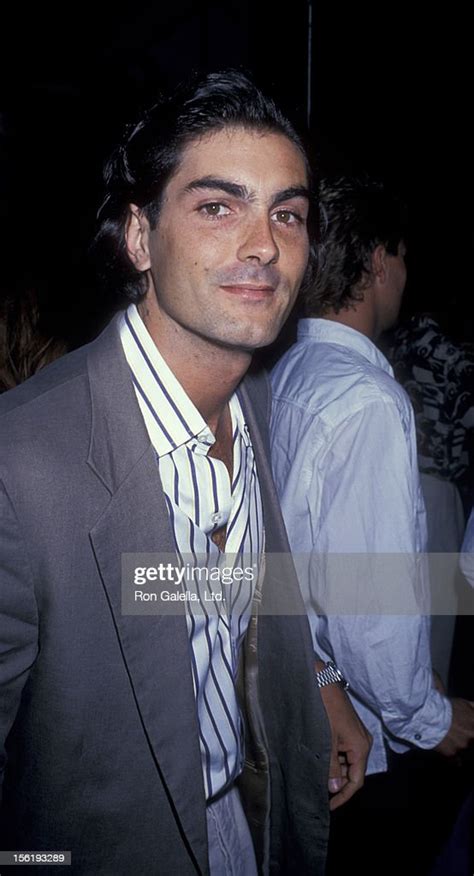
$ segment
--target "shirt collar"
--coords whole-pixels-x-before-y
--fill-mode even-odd
[[[310,339],[314,341],[341,345],[354,351],[393,377],[393,370],[387,359],[374,343],[368,337],[357,330],[344,324],[331,320],[319,318],[305,318],[298,321],[298,340]]]
[[[133,381],[138,395],[158,425],[153,434],[153,442],[159,456],[169,453],[195,437],[204,452],[215,442],[215,438],[205,421],[160,353],[139,315],[136,305],[132,304],[122,316],[120,322],[120,334],[126,358],[131,369]]]

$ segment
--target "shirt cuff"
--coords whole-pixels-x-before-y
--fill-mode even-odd
[[[388,731],[399,739],[403,740],[423,749],[431,749],[438,745],[448,732],[450,728],[452,719],[452,708],[449,699],[433,688],[423,706],[412,715],[408,721],[401,719],[399,715],[382,714],[382,719]]]

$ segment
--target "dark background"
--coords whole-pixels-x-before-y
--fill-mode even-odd
[[[136,115],[136,107],[151,102],[158,91],[179,81],[191,69],[214,70],[227,66],[244,66],[304,125],[307,118],[308,79],[311,83],[311,141],[323,167],[363,169],[382,175],[397,186],[410,207],[409,282],[405,308],[448,309],[464,325],[470,298],[470,265],[473,253],[471,138],[468,127],[471,100],[467,13],[454,6],[422,11],[413,4],[338,4],[330,1],[312,3],[311,77],[308,73],[308,2],[299,0],[278,7],[266,2],[185,2],[142,4],[93,3],[87,0],[78,4],[42,4],[30,9],[18,3],[2,13],[0,45],[0,123],[2,268],[0,281],[4,290],[27,284],[38,290],[45,319],[73,345],[85,339],[102,323],[111,304],[98,296],[84,256],[94,229],[95,212],[100,199],[101,164],[125,121]]]

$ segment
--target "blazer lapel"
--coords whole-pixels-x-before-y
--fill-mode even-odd
[[[255,457],[264,512],[264,518],[266,534],[266,547],[268,552],[281,551],[287,543],[287,536],[280,510],[279,502],[274,485],[271,471],[269,439],[268,435],[270,411],[270,403],[269,390],[265,385],[265,379],[262,374],[249,372],[242,383],[238,391],[245,419],[249,428]]]
[[[305,615],[305,610],[297,583],[296,574],[278,498],[274,484],[271,469],[269,439],[270,393],[263,373],[250,371],[239,388],[239,395],[245,419],[248,425],[255,457],[262,500],[265,531],[265,546],[267,558],[265,580],[262,591],[261,613],[269,615]]]
[[[204,788],[199,745],[199,731],[191,670],[190,650],[184,603],[176,603],[176,614],[163,616],[131,616],[122,614],[121,587],[121,559],[123,553],[175,554],[174,542],[154,451],[150,443],[137,402],[118,333],[116,319],[90,348],[89,369],[93,425],[88,463],[111,494],[111,502],[89,534],[115,625],[138,711],[159,772],[182,830],[184,839],[200,870],[205,873],[208,868]]]

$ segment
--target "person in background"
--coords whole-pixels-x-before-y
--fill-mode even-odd
[[[65,342],[45,331],[40,320],[39,306],[36,294],[30,289],[21,294],[5,296],[0,304],[0,393],[15,387],[68,351]]]
[[[406,390],[414,407],[417,436],[418,462],[427,514],[429,552],[456,555],[460,549],[465,525],[464,508],[468,508],[472,497],[472,444],[474,432],[474,346],[458,335],[447,313],[417,313],[398,326],[387,340],[387,355],[394,368],[395,375]],[[431,641],[433,662],[445,686],[449,684],[451,666],[451,680],[457,675],[455,690],[465,671],[461,662],[461,674],[451,661],[456,620],[463,583],[459,581],[457,563],[443,564],[443,612],[432,618]],[[460,312],[454,300],[451,308]]]
[[[441,313],[417,313],[396,328],[391,336],[388,352],[396,377],[406,390],[414,407],[420,472],[455,485],[462,498],[470,501],[471,479],[469,451],[474,428],[474,344],[457,338],[449,328],[449,320]]]
[[[391,365],[375,344],[381,333],[393,325],[398,315],[406,280],[404,214],[400,204],[382,185],[365,178],[344,177],[322,183],[319,198],[322,225],[319,268],[315,282],[303,295],[307,317],[299,321],[297,341],[272,369],[273,404],[271,439],[274,475],[292,550],[301,562],[301,585],[310,620],[315,650],[336,665],[349,684],[353,703],[373,737],[366,784],[359,797],[333,817],[328,873],[337,875],[354,870],[368,874],[426,874],[460,804],[451,791],[448,758],[467,747],[474,738],[474,706],[469,701],[448,698],[438,690],[432,673],[429,620],[418,608],[427,584],[416,556],[427,549],[425,511],[419,480],[413,410],[405,390],[395,381]],[[350,611],[345,597],[351,586],[360,601]],[[389,607],[395,597],[398,612]]]

